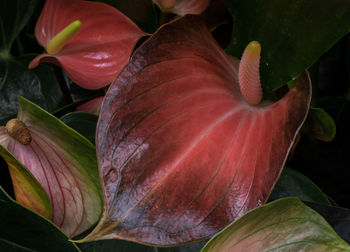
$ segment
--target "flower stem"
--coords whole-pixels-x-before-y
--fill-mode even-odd
[[[73,103],[73,100],[69,89],[68,88],[67,84],[63,76],[62,69],[59,67],[55,65],[53,65],[53,67],[56,77],[56,79],[58,83],[64,98],[65,104],[69,104]]]

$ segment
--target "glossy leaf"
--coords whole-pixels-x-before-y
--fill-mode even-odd
[[[326,219],[328,223],[332,226],[339,236],[347,242],[350,243],[350,210],[345,208],[333,206],[323,205],[315,203],[307,202],[304,203],[307,205],[317,212]]]
[[[245,1],[239,0],[225,0],[234,20],[233,35],[227,51],[234,56],[240,57],[246,45],[252,40],[256,40],[261,43],[263,50],[261,57],[261,80],[264,89],[270,91],[278,88],[284,85],[289,81],[298,77],[305,69],[309,67],[325,52],[350,30],[350,9],[348,0],[296,0],[292,1],[286,0],[249,0]]]
[[[0,224],[0,247],[2,251],[47,251],[48,249],[53,252],[59,252],[63,251],[68,252],[80,251],[55,225],[33,212],[20,205],[14,201],[5,193],[0,186],[0,216],[2,216]]]
[[[0,60],[0,125],[5,125],[8,120],[16,116],[18,109],[18,96],[22,96],[32,101],[51,112],[63,104],[63,98],[53,71],[51,67],[46,65],[42,65],[35,69],[31,70],[27,70],[27,64],[33,57],[31,54],[17,58],[13,58],[5,60]]]
[[[266,101],[256,106],[247,104],[240,93],[237,80],[238,60],[227,57],[211,36],[201,19],[195,16],[186,16],[164,26],[136,51],[130,62],[112,85],[104,99],[97,128],[97,148],[101,181],[103,185],[105,207],[103,216],[98,226],[86,239],[120,238],[147,244],[168,246],[206,239],[249,210],[264,203],[280,173],[295,137],[307,114],[310,98],[310,83],[308,75],[304,73],[294,88],[280,100],[274,103]]]
[[[52,55],[45,53],[37,57],[30,63],[29,67],[34,68],[41,62],[49,62],[62,66],[74,82],[83,87],[89,89],[98,89],[107,85],[113,80],[127,63],[134,47],[139,38],[145,35],[133,22],[116,9],[112,7],[102,3],[79,0],[47,0],[36,26],[35,34],[39,44],[45,48],[53,37],[70,24],[76,20],[80,20],[82,24],[80,31],[70,39],[59,53]]]
[[[96,115],[84,112],[71,112],[61,117],[60,120],[62,121],[68,126],[75,130],[88,139],[91,143],[95,144],[96,125],[97,123],[98,118]]]
[[[29,0],[25,1],[17,0],[2,0],[0,3],[0,42],[0,59],[9,58],[11,48],[14,41],[19,33],[23,28],[26,23],[27,23],[33,12],[37,3],[37,0]]]
[[[0,155],[6,162],[11,176],[15,194],[16,194],[16,198],[19,202],[21,204],[38,213],[46,218],[50,218],[52,213],[52,209],[50,200],[48,196],[45,191],[40,184],[30,172],[27,168],[22,165],[7,149],[0,145]],[[4,136],[0,134],[0,144],[2,141]],[[1,128],[0,132],[3,130]]]
[[[187,14],[200,14],[208,7],[210,0],[153,0],[154,3],[158,5],[161,10],[161,11],[166,12],[173,13],[178,15],[183,16]]]
[[[328,205],[332,205],[331,204],[327,197],[320,189],[317,185],[316,185],[309,179],[302,174],[295,170],[287,167],[285,167],[282,172],[280,177],[275,186],[270,196],[269,200],[274,200],[285,197],[297,197],[301,200],[311,202]]]
[[[276,201],[253,210],[234,222],[210,240],[207,245],[203,248],[202,252],[221,251],[248,251],[252,252],[269,251],[350,251],[350,246],[339,237],[325,220],[314,211],[306,206],[299,200],[295,198],[287,198]]]
[[[23,163],[39,182],[49,196],[52,207],[52,215],[51,220],[63,230],[67,234],[72,237],[88,229],[99,219],[101,211],[102,204],[100,184],[98,180],[96,156],[94,147],[89,141],[54,117],[42,109],[21,97],[18,117],[28,128],[32,138],[30,144],[24,145],[8,135],[6,128],[0,128],[0,144],[9,150],[19,161]],[[17,200],[22,201],[18,198],[26,196],[19,194],[22,192],[16,192]]]

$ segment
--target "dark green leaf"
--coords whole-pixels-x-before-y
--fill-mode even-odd
[[[110,240],[102,240],[93,242],[83,243],[76,243],[83,252],[108,252],[112,251],[125,252],[156,252],[153,247],[151,247],[130,242],[114,239]]]
[[[112,251],[125,252],[197,252],[201,250],[205,243],[204,242],[196,243],[191,244],[178,247],[160,248],[156,248],[135,243],[116,239],[110,240],[103,240],[85,243],[77,243],[78,247],[84,252],[108,252]]]
[[[77,131],[89,140],[94,144],[95,144],[95,138],[96,126],[98,118],[98,116],[96,115],[85,112],[71,112],[61,117],[60,120],[64,122],[67,125]]]
[[[330,115],[324,110],[321,108],[310,107],[308,117],[303,127],[304,132],[308,133],[309,134],[322,141],[329,142],[333,140],[336,134],[336,125],[334,121]]]
[[[233,251],[248,251],[252,252],[271,251],[350,251],[350,246],[340,238],[327,222],[318,214],[310,208],[305,205],[297,198],[284,198],[257,208],[247,213],[231,224],[211,239],[203,249],[202,252]]]
[[[1,0],[0,3],[0,58],[7,58],[13,42],[26,23],[27,23],[33,13],[38,0],[28,0],[24,1],[18,0]]]
[[[67,252],[74,251],[79,251],[77,247],[72,243],[68,239],[55,225],[33,212],[21,206],[14,201],[5,193],[0,186],[0,214],[1,218],[0,227],[0,243],[1,251],[45,251],[58,252],[63,251]]]
[[[243,50],[248,43],[253,40],[257,40],[262,44],[261,65],[261,80],[264,89],[270,91],[278,88],[285,84],[290,80],[297,78],[304,70],[309,67],[326,51],[350,30],[350,9],[348,0],[296,0],[292,1],[286,0],[248,0],[244,1],[240,0],[226,0],[226,3],[234,19],[233,35],[227,51],[237,57],[241,57]]]
[[[162,248],[158,248],[158,252],[197,252],[201,250],[204,246],[207,243],[205,242],[197,242],[195,243],[194,243],[178,247]]]
[[[28,62],[34,57],[28,55],[16,59],[0,60],[0,125],[4,125],[11,118],[16,117],[18,104],[18,96],[22,96],[32,101],[50,112],[58,108],[63,103],[62,94],[60,90],[51,66],[42,64],[34,70],[30,70],[27,68]]]
[[[326,195],[309,179],[300,173],[290,168],[285,167],[269,198],[270,201],[286,197],[297,197],[304,201],[313,202],[322,204],[331,205]]]
[[[309,202],[305,202],[307,205],[316,211],[326,219],[328,223],[332,226],[339,236],[347,242],[350,243],[350,210],[345,208],[330,206],[323,205]]]

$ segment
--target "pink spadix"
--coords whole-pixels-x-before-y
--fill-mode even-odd
[[[238,74],[239,81],[239,85],[242,95],[249,104],[254,105],[259,104],[262,98],[262,90],[260,80],[259,66],[260,60],[261,47],[260,43],[256,41],[251,41],[245,49],[239,65],[239,76]]]

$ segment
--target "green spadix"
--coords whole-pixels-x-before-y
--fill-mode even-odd
[[[52,38],[48,44],[46,48],[47,53],[53,55],[58,53],[64,46],[80,29],[82,25],[81,21],[77,20],[67,26]]]

